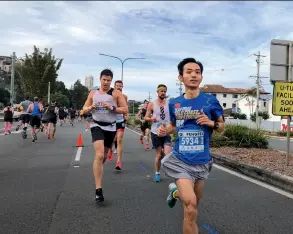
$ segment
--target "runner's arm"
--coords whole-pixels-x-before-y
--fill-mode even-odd
[[[169,109],[170,121],[166,126],[166,135],[170,135],[175,132],[176,132],[176,119],[174,107],[174,104],[170,103],[169,104]]]
[[[33,105],[31,103],[28,107],[27,112],[30,113],[32,109]]]
[[[117,102],[117,106],[118,106],[115,110],[116,113],[123,114],[127,114],[128,112],[128,106],[126,102],[125,98],[121,92],[117,90],[114,91],[114,95],[116,98]]]
[[[83,113],[88,113],[92,111],[93,109],[93,95],[95,91],[93,89],[89,94],[85,103],[82,109],[83,111]]]
[[[145,119],[146,122],[152,122],[152,120],[151,116],[153,112],[153,103],[149,103],[148,107],[147,108],[146,114],[144,119]]]
[[[127,122],[128,118],[128,111],[125,115],[124,113],[124,118]],[[128,104],[128,99],[127,95],[123,94],[125,98],[126,102],[127,106]]]
[[[136,115],[137,116],[135,116],[138,120],[143,121],[141,118],[141,114],[142,110],[140,109]]]

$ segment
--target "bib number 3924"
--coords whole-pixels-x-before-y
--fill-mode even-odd
[[[179,142],[179,152],[182,153],[197,153],[204,152],[204,132],[201,130],[182,130],[178,132]]]

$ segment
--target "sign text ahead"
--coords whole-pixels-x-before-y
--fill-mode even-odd
[[[292,116],[293,114],[293,83],[285,82],[275,82],[274,86],[273,99],[273,111],[272,111],[274,115],[283,116],[283,115]]]

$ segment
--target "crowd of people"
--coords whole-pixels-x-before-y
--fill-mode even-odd
[[[201,91],[199,87],[203,78],[203,65],[193,58],[187,58],[178,63],[178,79],[184,84],[185,94],[167,101],[167,86],[163,84],[157,85],[157,99],[152,102],[145,101],[142,109],[137,113],[136,118],[140,121],[141,129],[141,134],[138,139],[140,144],[144,144],[145,137],[145,149],[150,150],[150,140],[155,153],[153,181],[157,183],[161,181],[160,173],[162,167],[165,174],[174,180],[168,187],[167,203],[172,209],[179,199],[183,204],[184,211],[183,230],[184,234],[198,233],[198,227],[196,221],[198,214],[198,206],[203,194],[204,182],[208,177],[212,167],[212,159],[209,151],[211,136],[214,131],[222,132],[224,128],[223,110],[216,97]],[[95,182],[95,202],[104,202],[104,195],[102,187],[103,173],[103,167],[106,159],[113,160],[113,153],[117,153],[116,170],[122,171],[123,138],[128,115],[128,98],[123,92],[123,84],[122,80],[116,80],[112,89],[113,71],[106,69],[100,73],[100,88],[90,92],[81,111],[59,106],[55,101],[43,105],[36,96],[31,102],[28,98],[19,104],[18,109],[22,112],[16,129],[23,126],[22,137],[26,138],[28,125],[31,126],[32,141],[36,142],[38,132],[44,130],[49,139],[55,138],[57,119],[61,126],[68,120],[72,127],[75,119],[81,120],[91,118],[90,125],[91,134],[95,155],[93,165],[93,171]],[[13,108],[9,104],[4,108],[5,134],[11,133],[12,128]],[[176,134],[174,147],[170,136]]]
[[[155,150],[154,171],[154,182],[160,182],[160,171],[162,166],[166,175],[175,180],[169,186],[167,201],[170,208],[174,207],[178,199],[182,201],[184,210],[183,230],[184,234],[198,233],[197,219],[199,202],[203,195],[204,182],[208,177],[212,167],[212,159],[209,151],[211,136],[214,131],[222,132],[224,128],[223,110],[216,97],[201,91],[199,87],[203,77],[203,65],[193,58],[187,58],[178,63],[178,79],[184,84],[185,93],[169,101],[166,98],[167,86],[161,83],[157,87],[158,98],[152,102],[145,101],[144,106],[136,116],[141,124],[141,133],[138,143],[143,144],[146,137],[145,149],[150,149],[150,139]],[[103,166],[108,157],[112,161],[113,142],[117,149],[117,158],[116,169],[121,171],[122,167],[123,135],[128,111],[127,96],[122,94],[123,84],[120,80],[116,81],[113,89],[111,85],[113,76],[112,70],[106,69],[100,73],[100,90],[91,90],[83,108],[84,113],[92,113],[91,134],[95,155],[93,165],[93,171],[95,182],[95,202],[104,202],[104,195],[102,187],[103,171]],[[175,144],[172,148],[171,134],[176,134]]]

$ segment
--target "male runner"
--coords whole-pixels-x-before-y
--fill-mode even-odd
[[[46,115],[48,120],[48,124],[47,129],[48,139],[53,139],[57,138],[55,136],[56,130],[57,118],[58,108],[56,104],[56,101],[51,101],[51,102],[47,110],[46,111]],[[52,136],[51,133],[51,126],[53,125]]]
[[[123,147],[123,140],[125,125],[126,120],[127,122],[127,114],[117,114],[116,117],[116,130],[117,128],[116,136],[114,140],[115,147],[117,151],[117,155],[116,170],[121,170],[121,163]],[[120,80],[116,80],[115,83],[114,88],[122,93],[123,86],[123,82]],[[125,99],[126,103],[128,103],[128,99],[127,95],[123,94],[123,95]],[[113,158],[112,146],[110,149],[110,155],[109,160],[112,155]]]
[[[158,130],[158,136],[164,136],[176,132],[178,137],[176,138],[174,150],[162,160],[162,166],[166,174],[174,179],[176,183],[172,183],[168,186],[170,191],[167,200],[169,206],[173,207],[179,198],[183,203],[184,211],[183,234],[198,234],[198,227],[196,223],[198,211],[198,205],[203,193],[204,184],[204,180],[208,178],[212,165],[212,159],[209,150],[211,137],[214,129],[219,132],[223,131],[224,127],[223,110],[217,99],[213,96],[202,92],[199,87],[202,81],[203,65],[193,58],[186,58],[178,64],[179,80],[185,85],[185,94],[171,100],[169,104],[170,116],[170,123],[167,125],[161,125]]]
[[[18,131],[20,127],[24,124],[23,132],[22,133],[22,137],[25,138],[27,137],[27,132],[26,132],[28,124],[29,124],[31,118],[29,113],[27,113],[27,110],[30,104],[32,104],[32,102],[30,101],[28,96],[26,96],[24,101],[23,101],[19,104],[18,108],[21,112],[21,114],[19,118],[19,122],[16,128],[16,131]]]
[[[60,122],[60,126],[64,126],[63,125],[65,121],[64,118],[65,120],[65,111],[63,107],[61,106],[58,111],[59,118]]]
[[[68,112],[69,112],[70,119],[70,123],[72,126],[73,127],[74,126],[75,112],[73,108],[71,107],[70,107]]]
[[[43,112],[43,106],[39,101],[38,97],[34,97],[34,103],[30,104],[27,110],[28,113],[31,113],[31,117],[30,122],[31,128],[32,142],[35,142],[37,139],[37,133],[39,132],[41,124],[41,112]]]
[[[168,102],[166,99],[167,85],[161,84],[157,86],[158,99],[148,105],[147,110],[145,117],[145,120],[152,123],[151,128],[151,134],[152,144],[155,150],[156,154],[155,161],[155,166],[154,164],[155,169],[154,182],[160,182],[160,169],[161,167],[162,149],[165,155],[170,153],[172,149],[172,143],[170,135],[162,136],[164,137],[159,137],[157,134],[158,127],[162,124],[168,124],[170,120],[169,113],[169,109]]]
[[[150,123],[146,122],[144,118],[145,118],[146,112],[149,102],[146,100],[145,99],[143,107],[139,110],[136,116],[136,117],[141,123],[141,128],[142,134],[141,134],[139,139],[141,144],[144,144],[143,139],[144,136],[146,136],[146,144],[145,149],[149,150],[150,136]]]
[[[116,115],[119,113],[123,114],[127,114],[128,108],[124,97],[121,92],[110,87],[113,78],[113,74],[111,70],[105,68],[100,74],[100,80],[101,84],[99,90],[92,90],[89,94],[83,108],[84,113],[92,112],[93,123],[91,125],[91,131],[93,144],[95,151],[95,159],[93,165],[93,172],[95,179],[96,192],[95,199],[98,203],[104,201],[104,198],[102,188],[102,183],[103,165],[107,158],[108,151],[111,147],[113,143],[116,133]]]

